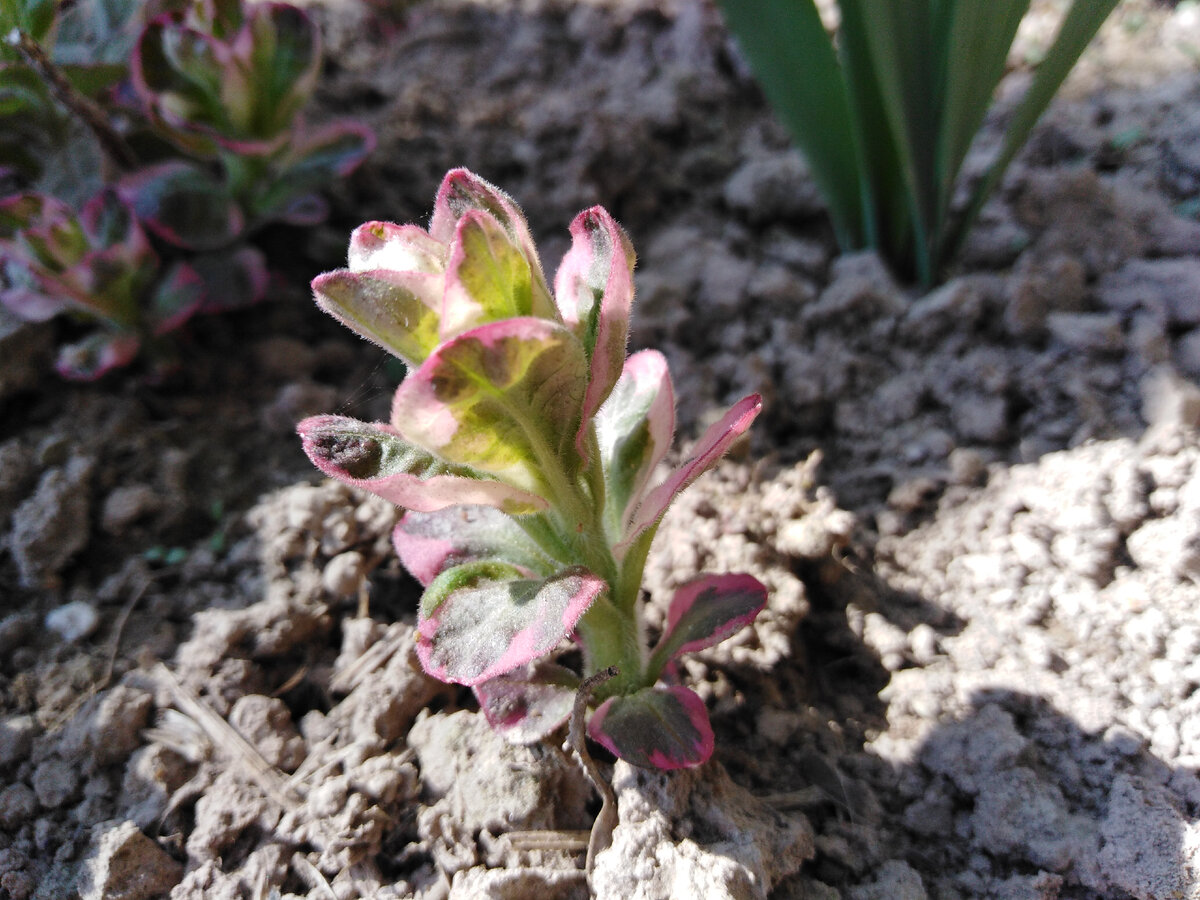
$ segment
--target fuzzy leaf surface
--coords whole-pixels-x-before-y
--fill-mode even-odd
[[[471,209],[458,221],[447,270],[440,326],[442,341],[448,340],[474,327],[499,320],[528,316],[532,313],[532,275],[529,261],[492,215]]]
[[[592,715],[588,728],[589,736],[619,757],[635,765],[651,769],[670,770],[698,766],[712,755],[714,739],[706,707],[700,697],[685,686],[646,688],[631,694],[615,696],[605,701]]]
[[[709,427],[697,443],[691,455],[663,482],[651,490],[638,507],[629,526],[627,537],[619,549],[627,547],[643,532],[656,525],[675,497],[716,464],[739,436],[745,432],[761,410],[762,404],[760,395],[752,394],[739,401],[720,420]]]
[[[506,562],[532,573],[547,576],[560,568],[513,519],[496,508],[481,506],[460,506],[427,513],[409,511],[403,516],[393,532],[393,544],[404,566],[422,585],[427,586],[439,574],[449,568],[469,562],[493,559]]]
[[[551,651],[572,632],[581,616],[606,587],[604,581],[581,567],[565,570],[548,579],[531,579],[515,566],[495,561],[467,563],[444,571],[430,584],[422,598],[418,627],[417,653],[427,673],[440,680],[474,686],[515,669]]]
[[[674,394],[666,358],[656,350],[644,350],[630,356],[608,399],[598,412],[595,420],[602,464],[607,477],[605,522],[609,535],[618,540],[623,534],[630,515],[655,469],[670,448],[674,431]]]
[[[555,308],[527,222],[520,208],[508,194],[466,169],[453,169],[444,177],[437,196],[429,230],[430,235],[436,240],[447,245],[454,240],[458,221],[472,211],[481,211],[494,218],[527,259],[531,275],[531,315],[552,320],[556,315]]]
[[[417,371],[410,373],[395,392],[391,422],[413,441],[446,461],[485,471],[526,492],[549,497],[550,486],[560,474],[570,478],[579,470],[579,457],[573,448],[587,379],[587,362],[578,340],[562,325],[541,319],[519,318],[485,324],[439,346]]]
[[[297,426],[304,450],[314,464],[326,475],[375,494],[397,505],[413,510],[428,512],[463,504],[494,506],[512,514],[532,513],[545,508],[547,504],[542,498],[505,484],[483,478],[471,470],[445,464],[426,451],[406,441],[397,430],[385,424],[371,424],[344,417],[327,415],[307,418]]]
[[[755,577],[745,574],[703,575],[680,587],[674,596],[669,608],[666,629],[652,655],[648,670],[651,675],[657,676],[667,662],[678,655],[714,646],[752,622],[767,603],[767,590]]]
[[[563,725],[571,715],[579,679],[573,672],[563,666],[543,660],[534,662],[475,686],[474,691],[489,725],[512,743],[528,745],[541,740]]]
[[[636,256],[628,236],[602,207],[597,206],[578,214],[570,226],[572,244],[555,277],[555,298],[562,319],[581,341],[590,361],[592,374],[585,398],[583,416],[584,427],[608,397],[621,374],[625,359],[630,316],[634,292],[633,273]],[[584,431],[582,427],[577,441],[580,452],[584,452]]]
[[[312,283],[315,300],[320,308],[361,336],[400,358],[411,368],[416,368],[437,347],[439,315],[434,305],[441,296],[442,276],[418,271],[397,271],[386,267],[369,271],[336,270],[318,276]]]

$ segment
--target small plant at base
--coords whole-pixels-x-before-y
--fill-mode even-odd
[[[838,0],[840,23],[836,46],[827,33],[814,0],[720,0],[727,21],[757,75],[764,92],[809,163],[815,181],[827,201],[837,240],[844,250],[873,247],[901,273],[928,285],[938,278],[945,263],[957,253],[984,204],[1087,45],[1118,0],[1074,0],[1007,127],[1000,150],[961,206],[955,205],[961,167],[1003,75],[1008,52],[1031,0]]]
[[[298,225],[316,224],[326,216],[327,206],[317,192],[335,177],[348,175],[374,147],[373,131],[354,122],[335,122],[314,131],[307,128],[300,113],[315,89],[321,59],[319,31],[303,10],[286,3],[237,0],[186,0],[149,22],[138,39],[131,67],[132,84],[157,132],[198,163],[173,160],[152,165],[126,178],[120,188],[157,236],[175,245],[204,250],[229,242],[273,220]]]
[[[79,342],[61,347],[55,366],[61,376],[75,380],[90,380],[131,361],[145,342],[174,329],[196,313],[211,310],[263,292],[267,273],[259,252],[249,247],[217,260],[200,257],[163,266],[129,206],[111,190],[102,190],[76,215],[64,202],[35,192],[0,198],[0,304],[22,321],[44,321],[63,314],[100,326]]]
[[[570,716],[579,680],[615,665],[619,674],[599,687],[587,732],[616,755],[638,765],[663,769],[699,765],[712,753],[713,735],[703,700],[674,677],[677,655],[715,645],[753,620],[766,603],[766,589],[749,574],[704,575],[678,589],[670,605],[663,635],[649,649],[641,616],[642,573],[658,524],[673,498],[718,461],[761,411],[757,394],[740,400],[700,438],[690,457],[655,487],[650,478],[669,450],[674,430],[674,394],[664,356],[651,349],[626,356],[635,256],[627,236],[601,206],[584,211],[570,225],[572,242],[550,290],[523,216],[509,196],[465,170],[454,170],[442,182],[429,229],[371,221],[354,230],[347,268],[322,275],[312,283],[319,306],[405,362],[410,371],[395,393],[390,423],[366,423],[338,416],[309,417],[298,426],[305,451],[322,472],[407,508],[392,537],[401,561],[425,587],[418,616],[418,654],[429,675],[473,687],[490,724],[515,741],[532,743],[559,727]],[[570,637],[582,648],[582,674],[547,658]]]

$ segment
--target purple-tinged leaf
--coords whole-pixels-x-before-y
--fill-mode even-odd
[[[638,507],[630,524],[626,538],[618,547],[618,551],[627,549],[640,534],[657,524],[675,497],[716,464],[738,437],[746,431],[762,408],[760,395],[752,394],[737,402],[723,418],[709,428],[696,444],[691,455],[663,482],[649,492]]]
[[[634,354],[627,359],[622,373],[605,404],[597,412],[595,420],[601,459],[606,476],[606,527],[613,540],[619,540],[624,534],[629,518],[649,479],[670,448],[674,430],[674,394],[666,359],[656,350],[645,350]]]
[[[608,396],[621,374],[625,359],[630,315],[634,292],[633,273],[636,256],[628,236],[602,207],[596,206],[577,215],[570,227],[572,246],[563,259],[555,279],[555,300],[562,319],[581,341],[588,355],[592,373],[584,403],[583,421],[577,440],[578,452],[585,454],[586,425]]]
[[[475,686],[474,691],[484,714],[491,726],[511,743],[527,745],[540,741],[564,724],[571,715],[579,679],[573,672],[555,663],[541,659]]]
[[[593,713],[588,726],[589,736],[620,758],[640,767],[669,770],[698,766],[712,755],[714,739],[706,707],[700,697],[685,686],[645,688],[632,694],[614,696],[607,700]]]
[[[358,226],[351,234],[347,264],[352,272],[386,269],[395,271],[431,274],[444,274],[449,247],[433,239],[425,230],[415,225],[400,225],[389,222],[371,221]],[[429,294],[429,305],[441,309],[441,290],[436,294]]]
[[[404,566],[425,587],[442,571],[464,563],[492,559],[509,563],[532,574],[547,576],[561,568],[562,564],[550,558],[513,518],[493,507],[477,506],[461,506],[429,513],[407,512],[393,531],[393,544]]]
[[[178,328],[201,309],[206,297],[204,282],[196,270],[186,263],[178,262],[173,265],[158,283],[151,297],[148,314],[153,332],[157,335],[165,334]]]
[[[667,661],[683,653],[698,651],[719,643],[751,622],[767,604],[767,590],[757,579],[747,574],[702,575],[679,588],[673,598],[668,613],[666,628],[651,657],[646,676],[656,678]]]
[[[337,270],[320,275],[311,283],[318,306],[358,334],[400,358],[411,368],[419,366],[437,346],[439,318],[434,304],[440,299],[443,276],[415,271],[398,271],[386,267],[370,271]]]
[[[241,211],[222,182],[200,167],[185,162],[173,161],[155,165],[131,174],[122,179],[117,189],[121,197],[132,206],[138,217],[155,235],[171,244],[193,250],[212,250],[228,244],[241,234],[245,224]]]
[[[283,158],[272,165],[273,179],[253,199],[253,218],[259,221],[279,221],[297,225],[316,225],[328,215],[328,204],[317,192],[328,187],[332,180],[344,177],[354,170],[375,146],[374,133],[364,125],[348,122],[336,122],[310,134],[292,135],[292,143],[283,153]]]
[[[532,277],[529,261],[492,215],[470,209],[458,221],[447,267],[440,323],[440,339],[447,341],[471,329],[490,322],[528,316],[532,313]]]
[[[9,287],[0,287],[0,304],[19,319],[29,322],[44,322],[65,311],[72,308],[74,304],[61,292],[46,292],[39,284],[15,284]]]
[[[336,121],[311,132],[298,135],[285,163],[287,180],[294,183],[299,182],[308,187],[318,187],[333,177],[343,178],[352,173],[376,147],[375,132],[363,123],[344,121]]]
[[[322,223],[329,215],[329,205],[325,198],[315,192],[295,197],[290,196],[279,208],[264,213],[260,207],[257,212],[260,221],[274,221],[289,225],[304,227],[312,226]]]
[[[144,232],[138,224],[135,212],[127,202],[121,199],[113,189],[109,188],[101,191],[86,203],[79,217],[80,223],[91,245],[98,248],[121,247],[119,258],[124,265],[131,267],[147,267],[156,264],[156,257]]]
[[[547,580],[530,579],[514,566],[493,561],[469,563],[444,571],[430,584],[422,598],[418,626],[417,653],[427,673],[440,680],[474,686],[513,670],[554,650],[574,629],[577,621],[606,588],[606,582],[581,567],[565,570]]]
[[[203,304],[199,311],[206,314],[243,308],[255,304],[264,298],[269,284],[269,277],[265,255],[256,247],[243,246],[235,252],[212,253],[192,257],[190,264],[203,283],[205,296]]]
[[[480,505],[493,506],[513,515],[533,513],[547,508],[546,500],[497,481],[486,480],[477,473],[462,467],[447,465],[430,454],[408,442],[391,426],[381,423],[371,424],[344,417],[326,415],[306,419],[297,426],[304,450],[314,464],[326,475],[375,494],[397,505],[416,511],[430,512],[458,505]]]
[[[522,211],[513,199],[498,188],[464,168],[452,170],[444,177],[436,199],[429,232],[435,240],[448,245],[454,240],[458,221],[470,211],[476,210],[488,213],[500,224],[514,244],[520,248],[528,261],[531,273],[532,315],[541,318],[554,319],[557,314],[534,243]]]
[[[574,478],[580,462],[573,445],[587,379],[587,363],[580,343],[563,325],[542,319],[518,318],[485,324],[439,346],[417,370],[409,374],[395,392],[391,422],[410,440],[447,461],[487,472],[522,490],[541,496],[551,496],[549,485],[558,477]]]
[[[106,332],[96,332],[80,342],[62,347],[59,352],[55,364],[56,371],[67,380],[86,381],[95,380],[112,369],[126,365],[136,356],[141,343],[135,335]]]

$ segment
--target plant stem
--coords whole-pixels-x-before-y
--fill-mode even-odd
[[[110,124],[104,111],[98,104],[78,91],[36,40],[23,31],[17,30],[8,39],[22,54],[30,66],[42,76],[57,99],[92,131],[104,153],[119,171],[128,171],[137,167],[138,159],[122,135]]]

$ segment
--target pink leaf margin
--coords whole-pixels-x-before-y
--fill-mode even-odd
[[[384,423],[363,423],[343,416],[323,415],[306,418],[297,427],[305,454],[325,475],[374,494],[399,506],[419,512],[432,512],[456,505],[476,505],[493,506],[509,513],[532,512],[544,509],[549,505],[543,498],[497,481],[476,479],[458,475],[435,475],[425,478],[403,472],[376,478],[357,478],[330,458],[328,451],[319,444],[323,437],[350,428],[361,433],[365,428],[402,441],[403,437],[398,430]]]
[[[667,771],[698,766],[707,761],[713,753],[715,738],[704,702],[696,693],[687,687],[677,686],[648,688],[633,695],[620,695],[608,699],[597,708],[589,722],[588,735],[618,757],[639,766]],[[686,725],[694,730],[694,735],[688,736],[665,720],[659,720],[653,737],[664,738],[675,743],[680,751],[673,755],[660,747],[646,746],[654,741],[651,737],[643,744],[639,736],[620,733],[620,728],[614,729],[607,720],[614,708],[623,703],[637,702],[639,695],[654,695],[655,702],[662,704],[676,704],[685,717]]]
[[[627,549],[640,534],[657,523],[675,497],[720,460],[732,445],[749,427],[762,409],[761,395],[751,394],[739,401],[717,422],[709,428],[697,443],[691,456],[664,481],[648,493],[634,514],[625,538],[617,548],[618,552]]]
[[[417,654],[426,673],[439,680],[474,687],[511,671],[549,653],[574,631],[579,620],[596,599],[607,589],[607,582],[586,570],[573,568],[545,581],[543,585],[575,578],[578,583],[572,586],[570,599],[562,609],[560,622],[548,623],[544,615],[546,610],[512,635],[505,650],[479,672],[468,676],[453,673],[448,665],[439,665],[434,659],[434,642],[443,621],[446,604],[455,602],[453,595],[445,599],[432,614],[420,617],[417,632]]]
[[[590,348],[591,376],[584,399],[583,417],[576,441],[579,454],[586,455],[586,436],[588,423],[607,397],[621,374],[625,359],[634,290],[633,273],[635,258],[628,236],[602,206],[595,206],[578,214],[569,226],[573,244],[564,257],[555,278],[555,297],[559,312],[565,324],[577,332],[589,324],[581,321],[576,301],[579,291],[599,279],[597,269],[605,269],[603,293],[599,299],[600,309],[592,312],[596,320],[594,344]]]

